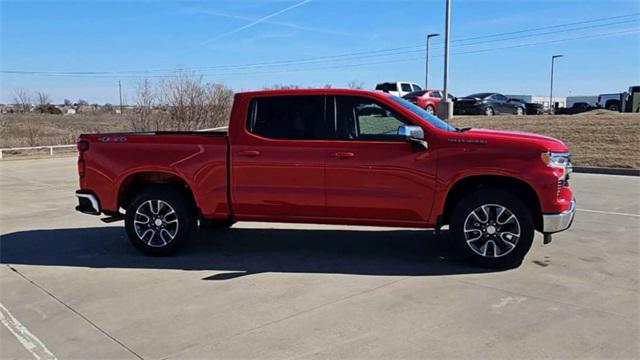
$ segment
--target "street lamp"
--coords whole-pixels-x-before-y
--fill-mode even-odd
[[[549,104],[551,113],[555,113],[555,110],[553,104],[553,89],[554,69],[554,62],[556,58],[559,58],[564,56],[562,55],[553,55],[551,59],[551,68],[550,89],[550,100]]]
[[[439,117],[445,120],[452,118],[453,108],[453,103],[449,100],[448,93],[448,79],[449,57],[449,50],[450,18],[451,11],[450,0],[446,0],[445,15],[445,37],[444,60],[444,68],[443,87],[444,97],[438,104],[438,111]]]
[[[432,33],[427,35],[426,40],[426,53],[425,74],[425,90],[429,89],[428,88],[428,80],[429,60],[429,43],[431,38],[439,36],[440,35],[436,33]]]

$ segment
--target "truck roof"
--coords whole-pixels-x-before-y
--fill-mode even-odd
[[[260,96],[287,95],[357,95],[382,96],[389,96],[388,94],[380,91],[346,88],[306,88],[302,89],[269,89],[250,91],[245,91],[236,93],[237,95]]]

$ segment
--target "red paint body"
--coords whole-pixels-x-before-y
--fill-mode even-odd
[[[245,220],[423,227],[435,227],[438,215],[442,214],[449,191],[458,180],[477,175],[495,175],[521,180],[535,190],[543,213],[558,213],[568,209],[572,196],[570,188],[564,185],[558,194],[558,170],[547,166],[540,158],[541,153],[548,151],[567,152],[567,148],[561,141],[548,137],[524,133],[483,130],[458,132],[439,129],[392,101],[386,93],[347,89],[310,89],[306,90],[278,90],[238,93],[235,97],[228,133],[142,133],[81,135],[80,139],[90,142],[89,150],[81,152],[79,162],[84,163],[85,175],[80,178],[80,188],[97,196],[102,211],[115,212],[122,204],[123,196],[135,177],[145,173],[146,179],[178,178],[187,184],[203,217],[212,219],[232,217],[240,222]],[[297,140],[267,139],[251,133],[245,128],[250,100],[255,97],[271,95],[354,95],[375,99],[393,109],[424,130],[429,149],[417,150],[407,141]]]
[[[424,109],[425,109],[429,106],[431,106],[433,110],[438,109],[438,105],[442,98],[429,95],[434,91],[438,91],[440,90],[428,89],[424,90],[422,95],[413,97],[406,97],[411,102]]]

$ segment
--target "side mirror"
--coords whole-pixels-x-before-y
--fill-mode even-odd
[[[406,140],[418,145],[426,149],[428,148],[427,143],[424,139],[425,137],[423,129],[421,127],[412,125],[400,125],[397,131],[397,135],[406,139]]]

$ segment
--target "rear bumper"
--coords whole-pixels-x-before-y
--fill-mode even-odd
[[[92,193],[88,191],[82,190],[77,190],[75,194],[78,200],[78,204],[75,209],[80,212],[87,214],[98,215],[101,213],[99,199]]]
[[[576,202],[574,197],[571,201],[569,209],[560,213],[548,214],[543,214],[543,233],[547,234],[559,232],[563,231],[567,229],[571,226],[575,214],[576,208]]]

